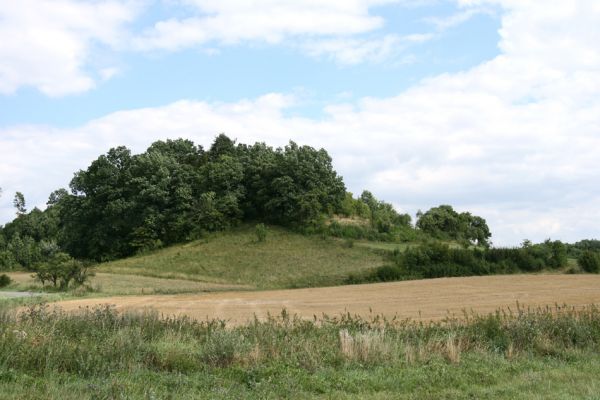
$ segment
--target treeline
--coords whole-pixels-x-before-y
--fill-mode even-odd
[[[317,223],[323,215],[332,214],[340,210],[346,194],[342,178],[333,170],[330,157],[326,151],[291,143],[283,148],[274,149],[262,143],[253,145],[237,144],[225,135],[219,135],[208,151],[185,139],[154,142],[143,154],[134,155],[125,147],[114,148],[91,163],[89,167],[76,173],[70,184],[70,192],[64,189],[52,193],[45,211],[35,210],[27,215],[23,199],[18,217],[2,229],[0,236],[1,264],[15,263],[27,268],[44,258],[43,248],[46,243],[54,243],[74,257],[99,261],[119,258],[168,245],[198,238],[205,232],[225,229],[245,221],[258,220],[290,227],[306,226]]]
[[[416,247],[410,247],[404,251],[396,250],[390,255],[390,263],[386,265],[361,275],[354,275],[349,277],[349,283],[379,282],[414,279],[449,277],[474,276],[515,273],[520,272],[535,272],[547,269],[558,269],[567,266],[567,246],[560,241],[547,240],[542,243],[534,245],[527,242],[520,248],[481,248],[467,249],[458,247],[454,248],[442,242],[431,241]]]

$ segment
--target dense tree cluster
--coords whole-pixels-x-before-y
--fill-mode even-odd
[[[346,192],[342,179],[332,168],[331,159],[326,151],[291,143],[283,148],[274,149],[262,143],[251,145],[237,144],[225,135],[219,135],[208,151],[184,139],[154,142],[143,154],[134,155],[125,147],[114,148],[91,163],[89,167],[76,173],[70,184],[71,193],[63,189],[51,193],[46,212],[35,209],[26,215],[24,196],[18,192],[15,200],[18,216],[2,230],[0,237],[0,266],[16,263],[28,269],[43,260],[43,245],[56,244],[72,256],[82,259],[105,260],[128,256],[137,252],[197,238],[204,232],[224,229],[246,220],[258,220],[293,227],[314,224],[323,214],[332,214],[340,209]]]
[[[479,216],[475,216],[468,212],[458,213],[449,205],[441,205],[433,208],[424,213],[418,213],[416,227],[422,231],[436,238],[442,239],[463,240],[479,245],[487,246],[491,233],[485,220]]]

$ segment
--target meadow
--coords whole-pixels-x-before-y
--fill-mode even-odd
[[[5,303],[0,316],[0,399],[37,398],[90,399],[309,398],[374,399],[394,398],[419,399],[438,398],[467,399],[471,398],[594,399],[600,391],[600,310],[592,306],[581,309],[562,307],[515,310],[511,313],[499,312],[484,316],[470,314],[436,323],[422,323],[377,317],[363,318],[344,315],[307,321],[284,312],[265,321],[257,321],[243,326],[231,327],[218,320],[200,322],[186,318],[160,318],[155,314],[117,314],[109,307],[90,309],[77,315],[52,311],[43,304],[23,309],[20,319]]]

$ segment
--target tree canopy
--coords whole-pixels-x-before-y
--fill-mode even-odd
[[[475,216],[468,212],[458,213],[449,205],[441,205],[433,208],[424,213],[419,213],[416,227],[424,232],[441,239],[466,240],[472,243],[487,246],[491,233],[484,218]]]
[[[70,192],[60,189],[50,194],[45,212],[35,209],[26,215],[24,197],[19,192],[15,197],[15,205],[21,217],[4,227],[4,233],[19,251],[10,253],[17,254],[21,265],[31,265],[40,255],[28,253],[28,243],[49,239],[76,258],[106,260],[131,255],[137,252],[197,238],[205,232],[225,229],[244,221],[257,220],[295,227],[316,223],[321,216],[339,210],[346,192],[342,178],[333,170],[332,161],[327,152],[291,142],[283,148],[274,149],[262,143],[251,145],[238,144],[223,134],[217,137],[209,150],[183,139],[154,142],[144,153],[134,155],[124,146],[113,148],[93,161],[88,168],[77,172],[70,183]]]

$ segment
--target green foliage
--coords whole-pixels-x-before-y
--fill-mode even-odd
[[[599,389],[596,377],[600,371],[600,312],[594,307],[578,310],[563,307],[502,312],[483,316],[471,315],[438,323],[387,320],[378,316],[365,319],[344,315],[318,318],[308,321],[283,313],[266,321],[256,321],[245,326],[229,327],[222,320],[196,321],[185,318],[161,318],[153,314],[118,314],[109,307],[83,310],[77,315],[64,314],[42,305],[25,309],[20,318],[0,311],[0,392],[9,398],[280,398],[432,398],[500,398],[545,397],[585,398]]]
[[[64,252],[57,251],[47,256],[47,261],[37,266],[34,271],[36,278],[43,285],[47,282],[52,283],[53,287],[63,290],[67,290],[71,284],[77,286],[83,285],[93,274],[83,262],[74,259]]]
[[[266,227],[263,223],[262,223],[255,225],[255,233],[257,241],[257,242],[261,243],[266,241],[268,231]]]
[[[94,161],[88,168],[77,173],[71,183],[72,195],[56,192],[49,201],[58,211],[61,228],[59,243],[70,255],[83,259],[110,260],[198,238],[206,232],[222,230],[235,226],[244,221],[259,219],[290,226],[300,227],[312,225],[321,220],[321,215],[330,213],[339,208],[345,191],[342,180],[333,170],[330,158],[326,151],[298,145],[292,142],[284,148],[275,150],[263,144],[251,146],[237,144],[224,135],[219,135],[208,152],[187,139],[170,140],[153,143],[144,154],[134,155],[125,147],[114,148]]]
[[[582,240],[573,244],[567,245],[567,251],[569,257],[577,258],[581,256],[583,252],[588,251],[596,252],[600,253],[600,240],[591,239],[593,240]]]
[[[12,282],[11,278],[7,275],[5,274],[1,274],[0,277],[0,288],[6,287],[7,286],[11,284]]]
[[[26,207],[26,202],[24,196],[21,192],[16,192],[13,202],[13,204],[16,210],[18,215],[22,215],[26,213],[27,212]]]
[[[419,246],[410,247],[402,251],[396,250],[392,253],[391,260],[392,264],[376,268],[367,274],[359,275],[353,275],[348,278],[348,283],[355,283],[415,279],[468,276],[512,273],[521,271],[526,272],[536,272],[546,268],[554,269],[566,265],[565,247],[561,242],[548,240],[541,244],[535,245],[529,244],[521,248],[485,248],[481,249],[453,248],[446,244],[434,241],[427,242]]]
[[[467,212],[458,214],[450,205],[442,205],[432,208],[424,213],[419,213],[416,227],[426,233],[436,238],[441,239],[466,240],[474,244],[486,246],[491,235],[485,219],[478,216],[474,216]]]
[[[583,270],[590,273],[600,273],[600,254],[588,250],[583,252],[577,261]]]
[[[364,239],[378,241],[393,241],[400,242],[417,240],[418,234],[411,225],[410,215],[398,213],[391,204],[376,199],[370,191],[364,191],[358,199],[353,199],[351,192],[346,194],[339,211],[341,216],[348,217],[350,221],[343,222],[335,219],[323,228],[324,233],[336,237],[351,239]]]

